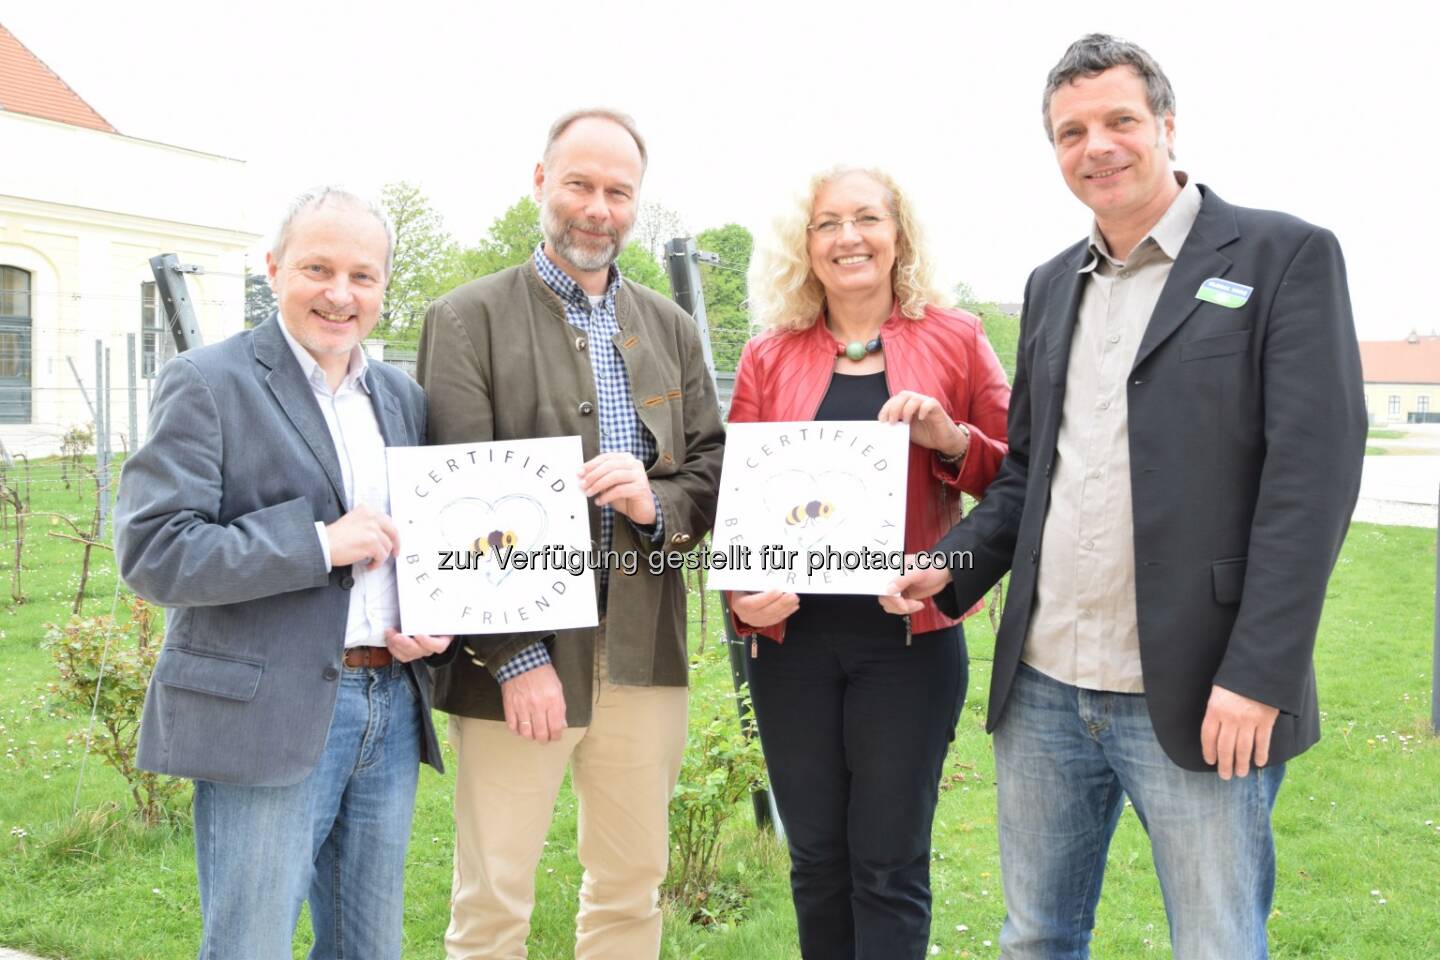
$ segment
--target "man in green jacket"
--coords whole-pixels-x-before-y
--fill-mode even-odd
[[[454,960],[519,960],[525,956],[535,872],[567,765],[579,800],[579,857],[585,869],[577,925],[577,959],[645,960],[659,955],[661,922],[656,896],[668,859],[668,803],[678,777],[686,736],[686,603],[683,579],[665,555],[692,549],[712,524],[724,440],[714,390],[693,320],[670,300],[620,277],[614,263],[634,222],[647,157],[643,140],[629,117],[606,109],[565,114],[553,126],[533,179],[545,240],[528,262],[458,288],[430,305],[421,339],[418,376],[429,397],[429,440],[438,444],[579,435],[587,458],[580,478],[598,551],[639,560],[596,573],[600,626],[552,633],[462,636],[457,659],[437,675],[435,703],[451,715],[449,735],[458,755],[455,872],[446,955]]]

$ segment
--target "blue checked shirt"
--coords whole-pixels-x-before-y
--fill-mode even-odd
[[[620,285],[620,273],[612,263],[606,292],[594,302],[578,283],[555,264],[547,255],[542,244],[535,251],[533,262],[538,275],[562,301],[567,320],[586,334],[595,382],[599,416],[601,453],[628,452],[648,466],[654,462],[657,452],[653,436],[644,427],[635,412],[628,375],[619,349],[614,342],[619,330],[616,314],[615,298]],[[497,680],[502,683],[523,673],[551,662],[545,646],[538,642],[526,648],[496,671]],[[602,554],[612,548],[615,511],[611,505],[600,508],[601,530],[599,548]],[[656,496],[656,520],[653,531],[636,525],[655,544],[663,539],[663,520],[659,500]],[[602,595],[608,578],[606,566],[599,569]]]

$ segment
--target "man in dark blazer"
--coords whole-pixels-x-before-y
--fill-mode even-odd
[[[359,345],[378,320],[393,250],[384,217],[352,195],[326,188],[299,197],[281,227],[266,263],[280,312],[258,327],[170,360],[156,382],[148,440],[124,465],[117,508],[116,551],[122,579],[141,596],[169,608],[166,638],[145,701],[138,756],[142,769],[194,779],[195,840],[204,934],[199,954],[208,960],[289,958],[299,908],[308,895],[316,938],[310,958],[401,956],[404,863],[419,764],[442,765],[430,714],[429,670],[415,658],[443,650],[449,639],[400,635],[393,557],[399,540],[390,517],[384,447],[423,443],[426,405],[418,385],[392,367],[367,361]]]
[[[1150,834],[1177,960],[1264,958],[1275,871],[1270,815],[1286,762],[1316,742],[1319,732],[1312,653],[1325,590],[1357,496],[1366,429],[1361,373],[1342,256],[1332,234],[1284,214],[1234,207],[1172,168],[1175,95],[1155,60],[1135,45],[1093,34],[1073,44],[1051,73],[1044,96],[1045,123],[1066,183],[1096,216],[1092,235],[1035,270],[1027,285],[1009,422],[1010,452],[984,499],[935,549],[952,560],[968,553],[969,568],[911,571],[896,582],[886,609],[906,613],[953,581],[938,599],[963,611],[1009,570],[1013,572],[996,646],[987,725],[995,734],[1000,841],[1007,911],[1000,944],[1004,958],[1087,957],[1108,844],[1127,796]]]

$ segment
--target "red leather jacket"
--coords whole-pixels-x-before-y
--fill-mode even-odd
[[[964,311],[927,306],[923,318],[914,321],[899,313],[898,304],[881,330],[889,394],[908,389],[937,399],[956,422],[963,422],[970,431],[969,449],[959,466],[940,461],[936,452],[911,443],[908,469],[905,550],[910,553],[931,548],[961,518],[960,491],[980,498],[995,475],[1007,451],[1006,424],[1010,389],[1004,372],[978,318]],[[747,342],[739,362],[728,422],[801,421],[813,419],[831,383],[836,356],[835,339],[819,320],[803,331],[764,333]],[[911,630],[920,634],[959,622],[943,615],[929,599],[924,608],[911,617]],[[733,617],[738,634],[758,634],[783,643],[785,621],[759,629]],[[984,606],[978,602],[962,619]]]

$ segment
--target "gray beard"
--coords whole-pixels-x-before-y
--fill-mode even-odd
[[[585,272],[599,271],[608,268],[617,258],[624,238],[611,228],[602,228],[610,235],[610,242],[598,249],[583,247],[570,239],[570,228],[581,225],[592,226],[585,221],[573,220],[562,222],[548,203],[542,205],[542,225],[547,244],[547,252],[562,258],[578,270]]]

